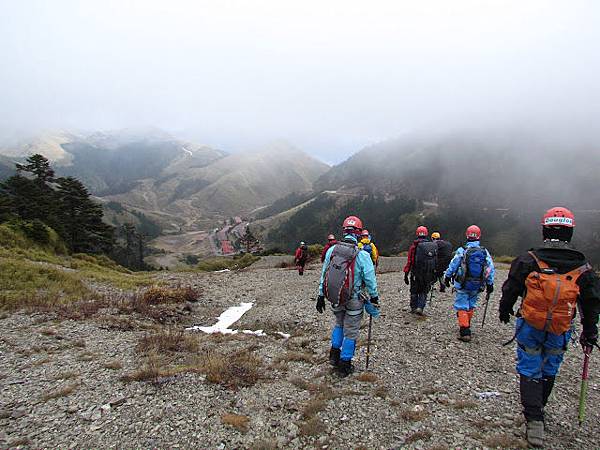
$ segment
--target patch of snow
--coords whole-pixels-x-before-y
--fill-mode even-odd
[[[247,334],[251,334],[253,335],[262,337],[263,336],[267,336],[267,334],[262,330],[258,330],[254,331],[250,330],[242,330],[242,333]]]
[[[277,332],[275,333],[281,336],[285,339],[289,339],[291,336],[291,334],[289,334],[281,332]]]
[[[214,271],[214,273],[219,273],[230,272],[230,269],[226,269],[228,268],[225,269]]]
[[[229,327],[239,320],[246,312],[252,308],[253,303],[243,303],[238,306],[231,307],[224,311],[219,317],[215,325],[208,327],[195,326],[187,329],[191,331],[201,331],[205,333],[222,333],[227,334],[236,333],[238,330],[231,330]]]

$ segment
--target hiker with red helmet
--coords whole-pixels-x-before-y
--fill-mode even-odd
[[[409,248],[407,262],[404,268],[404,280],[406,285],[410,285],[410,303],[411,313],[422,315],[426,305],[427,297],[435,278],[435,269],[437,262],[437,245],[428,238],[428,229],[424,226],[419,226],[416,230],[416,239]]]
[[[453,279],[456,292],[454,307],[457,315],[459,328],[459,339],[465,342],[469,342],[472,336],[471,323],[480,293],[485,290],[489,297],[493,291],[494,285],[495,269],[491,255],[485,248],[480,245],[481,231],[477,225],[472,225],[467,228],[466,233],[467,242],[465,246],[458,248],[444,275],[445,286],[449,287]]]
[[[324,262],[326,254],[330,247],[331,247],[337,243],[337,241],[334,235],[333,234],[329,234],[327,240],[328,238],[328,242],[325,245],[322,252],[321,257],[321,262]]]
[[[295,253],[294,261],[297,267],[300,276],[303,276],[305,266],[308,258],[308,248],[305,242],[301,242]]]
[[[366,251],[370,255],[376,270],[378,265],[379,253],[377,248],[372,241],[371,236],[368,230],[364,229],[361,233],[360,241],[358,247],[362,250]]]
[[[543,245],[519,256],[512,262],[508,277],[503,286],[499,309],[500,322],[508,323],[514,313],[513,308],[519,296],[523,298],[517,313],[515,337],[517,341],[517,360],[516,369],[520,376],[520,396],[526,421],[527,439],[530,445],[537,447],[543,446],[544,430],[544,411],[571,336],[572,323],[578,307],[583,330],[579,341],[586,352],[597,346],[598,334],[597,324],[600,312],[600,280],[581,252],[577,251],[570,245],[575,225],[575,219],[572,212],[562,207],[555,207],[548,210],[542,218]]]
[[[363,226],[361,220],[355,216],[348,216],[343,223],[343,241],[336,243],[327,252],[323,266],[320,282],[316,308],[320,314],[325,310],[325,297],[330,302],[335,318],[335,323],[331,336],[331,345],[329,359],[331,365],[335,367],[340,377],[345,377],[353,372],[352,360],[354,355],[364,309],[373,317],[379,316],[379,303],[377,285],[373,263],[369,255],[358,248],[358,242]]]

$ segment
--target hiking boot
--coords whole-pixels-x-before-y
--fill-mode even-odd
[[[528,421],[526,424],[526,437],[529,444],[534,447],[543,447],[544,431],[544,421]]]
[[[463,336],[459,336],[458,339],[464,342],[470,342],[472,339],[471,335],[465,335]]]
[[[347,377],[348,376],[353,373],[354,369],[351,360],[340,360],[338,365],[337,367],[339,376],[343,378]]]
[[[422,316],[423,314],[423,309],[421,308],[416,308],[414,311],[415,314],[420,315]]]
[[[329,358],[329,362],[333,367],[337,367],[340,361],[340,359],[341,349],[332,348],[330,349]]]

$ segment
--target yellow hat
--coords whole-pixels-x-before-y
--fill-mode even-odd
[[[440,233],[438,232],[434,232],[431,234],[431,238],[434,239],[440,239],[441,237]]]

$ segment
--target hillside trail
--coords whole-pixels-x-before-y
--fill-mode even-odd
[[[231,365],[242,354],[256,362],[257,383],[236,388],[212,382],[206,372],[186,372],[162,378],[156,382],[124,382],[120,377],[140,367],[141,357],[136,346],[149,330],[112,329],[102,319],[53,321],[41,314],[14,314],[1,319],[0,351],[3,359],[0,381],[0,447],[20,439],[36,448],[370,448],[525,448],[517,379],[514,369],[514,348],[500,346],[513,335],[513,327],[500,324],[497,318],[498,293],[494,292],[483,331],[480,326],[482,310],[475,314],[472,343],[457,341],[457,327],[450,294],[436,294],[423,319],[409,314],[407,289],[398,271],[378,274],[383,314],[374,322],[370,372],[365,372],[366,316],[355,361],[356,373],[345,379],[338,378],[328,366],[329,335],[333,321],[332,314],[318,314],[314,308],[320,265],[311,265],[302,278],[295,270],[252,267],[235,272],[199,274],[162,272],[159,276],[172,285],[189,285],[203,291],[199,303],[178,327],[212,326],[223,311],[246,302],[254,304],[231,328],[265,331],[266,336],[192,334],[201,343],[196,356],[223,355]],[[548,407],[547,448],[597,448],[600,411],[594,407],[600,400],[597,362],[592,359],[588,416],[581,430],[577,424],[577,401],[582,351],[570,347]],[[43,400],[45,396],[73,383],[77,386],[71,394]],[[505,280],[507,270],[498,271],[497,287]],[[116,369],[108,368],[115,360],[121,365]],[[291,334],[287,340],[277,332]]]

